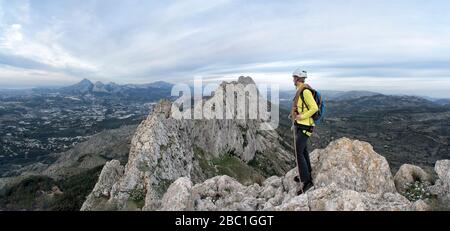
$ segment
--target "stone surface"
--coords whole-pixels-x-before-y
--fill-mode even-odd
[[[116,160],[111,161],[106,163],[99,177],[99,181],[95,186],[92,193],[88,197],[86,201],[82,206],[81,210],[108,210],[103,206],[103,202],[105,202],[106,198],[109,198],[113,186],[116,181],[123,175],[124,169],[120,164],[120,162]]]
[[[443,209],[447,209],[450,210],[450,160],[440,160],[442,161],[437,161],[435,165],[435,171],[437,174],[439,178],[435,183],[434,185],[429,188],[429,190],[433,195],[437,196],[440,204],[442,205]]]
[[[291,170],[281,177],[275,176],[266,179],[261,185],[257,184],[246,186],[227,176],[218,176],[192,186],[191,194],[194,201],[194,210],[207,211],[229,210],[234,211],[253,211],[257,210],[266,211],[388,211],[429,210],[428,206],[424,201],[412,203],[395,191],[394,183],[384,159],[373,151],[369,144],[344,138],[330,144],[325,150],[317,150],[311,155],[312,159],[313,172],[317,175],[328,176],[325,180],[318,180],[315,187],[300,196],[296,195],[299,185],[294,180],[296,169]],[[337,173],[347,176],[341,179],[332,176]],[[373,188],[382,184],[387,184],[379,190],[372,190]],[[358,173],[360,177],[350,178],[351,173]],[[336,163],[327,169],[328,163]],[[361,155],[366,155],[363,161]],[[351,163],[341,164],[346,161]],[[367,181],[372,178],[372,182]],[[189,198],[187,195],[182,197]],[[370,166],[378,166],[377,168]]]
[[[192,183],[189,178],[183,177],[175,181],[169,188],[165,194],[162,200],[162,206],[160,210],[167,211],[192,211],[194,207],[191,191],[192,189]]]
[[[439,179],[443,181],[445,183],[449,183],[450,181],[450,160],[439,160],[441,161],[437,161],[435,165],[435,171],[438,175]]]
[[[418,211],[427,211],[431,210],[430,206],[424,201],[423,200],[419,200],[413,203],[413,210]]]
[[[405,164],[400,167],[394,178],[395,185],[398,192],[402,193],[405,192],[407,183],[414,183],[415,181],[426,182],[431,183],[432,179],[430,175],[427,173],[421,168],[420,167],[408,164]]]
[[[184,195],[184,189],[182,198],[194,198],[194,203],[193,210],[202,211],[311,211],[390,211],[423,210],[428,205],[419,203],[413,204],[398,193],[385,193],[375,194],[343,189],[334,184],[311,190],[305,194],[298,196],[289,195],[289,189],[282,186],[275,188],[269,184],[262,186],[253,185],[251,186],[244,186],[228,176],[219,176],[196,185],[192,187],[191,196]],[[278,178],[280,181],[289,180],[287,176]],[[163,197],[170,203],[169,194],[167,194]],[[176,207],[179,204],[174,202]]]
[[[312,162],[315,164],[313,175],[314,182],[316,186],[323,187],[332,183],[337,184],[340,188],[362,192],[376,193],[391,192],[396,192],[393,178],[388,163],[384,157],[376,153],[370,144],[356,140],[352,140],[345,138],[331,142],[324,150],[315,150]]]

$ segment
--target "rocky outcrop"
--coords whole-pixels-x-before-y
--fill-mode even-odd
[[[120,165],[120,162],[116,160],[111,161],[106,163],[99,177],[99,181],[95,186],[92,192],[88,197],[86,201],[83,205],[81,209],[84,210],[91,210],[94,208],[98,208],[102,205],[105,210],[109,205],[109,207],[113,206],[106,201],[102,201],[98,198],[110,198],[110,193],[115,182],[120,179],[123,175],[124,167]]]
[[[93,192],[90,196],[91,200],[86,201],[83,210],[99,210],[105,208],[104,203],[112,204],[119,210],[139,209],[146,210],[154,210],[161,209],[163,205],[161,201],[170,184],[181,177],[187,177],[194,183],[199,183],[214,176],[224,174],[230,175],[238,179],[242,184],[251,184],[255,182],[262,182],[266,176],[283,174],[293,167],[294,162],[292,154],[286,151],[279,142],[280,138],[275,130],[262,131],[258,129],[264,119],[176,119],[171,116],[174,105],[166,100],[155,107],[154,112],[144,121],[140,124],[132,140],[128,163],[126,164],[123,176],[118,179],[111,188],[108,197],[98,197]],[[255,84],[251,78],[240,77],[238,81],[229,83],[223,83],[215,92],[214,96],[205,101],[204,105],[214,108],[215,103],[224,102],[221,96],[227,93],[227,86],[231,85],[236,88],[237,95],[245,93],[244,87]],[[259,96],[255,98],[245,95],[241,100],[267,102]],[[233,109],[231,104],[225,104],[225,111]],[[144,195],[136,197],[130,196],[137,191]],[[239,113],[240,108],[235,108],[234,113]],[[98,184],[103,184],[100,178]]]
[[[417,181],[424,182],[432,183],[432,177],[420,167],[408,164],[403,164],[395,175],[394,180],[396,188],[398,192],[403,193],[406,191],[408,183],[409,184],[411,184]]]
[[[311,155],[313,159],[312,164],[315,187],[300,196],[296,195],[299,185],[293,180],[296,173],[296,168],[281,177],[274,176],[267,179],[260,185],[256,184],[245,186],[228,176],[218,176],[192,186],[188,178],[180,178],[172,184],[164,197],[166,202],[164,206],[164,210],[175,210],[179,208],[192,208],[192,210],[209,211],[225,210],[240,211],[270,210],[281,211],[384,211],[419,210],[427,209],[426,204],[419,202],[413,203],[396,192],[393,179],[387,161],[381,156],[374,152],[369,143],[342,138],[332,143],[325,149],[314,151]],[[177,198],[175,203],[171,203],[171,197]],[[182,196],[176,195],[177,191],[182,192]]]
[[[333,142],[326,148],[322,150],[317,150],[311,154],[311,160],[316,167],[313,172],[313,176],[317,186],[322,187],[335,183],[339,188],[361,192],[375,193],[392,192],[396,192],[395,187],[388,163],[384,157],[376,153],[373,148],[369,143],[343,138]]]
[[[180,178],[171,185],[165,194],[162,200],[162,206],[159,210],[166,211],[188,211],[193,210],[193,199],[191,196],[192,183],[190,179],[186,177]]]
[[[443,204],[446,209],[450,209],[450,160],[442,160],[435,163],[435,171],[437,174],[439,179],[437,180],[436,181],[434,185],[429,188],[430,192],[434,195],[438,197],[440,203]]]

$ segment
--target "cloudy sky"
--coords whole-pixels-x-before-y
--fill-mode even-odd
[[[349,90],[370,90],[387,93],[418,94],[440,97],[450,97],[450,1],[388,0],[318,0],[272,1],[218,0],[214,1],[194,0],[173,1],[101,0],[0,0],[0,88],[18,88],[40,86],[56,86],[72,84],[84,78],[121,83],[145,83],[161,80],[173,82],[189,82],[195,77],[202,77],[211,81],[232,78],[242,75],[250,75],[261,83],[279,83],[282,87],[291,87],[291,73],[297,66],[309,71],[311,84],[320,89]]]

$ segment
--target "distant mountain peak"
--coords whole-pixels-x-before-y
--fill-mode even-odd
[[[163,81],[158,81],[148,84],[149,86],[157,88],[170,88],[174,85],[173,84]]]
[[[132,84],[120,85],[113,82],[104,83],[100,81],[93,82],[86,78],[73,85],[61,88],[60,87],[60,91],[64,93],[75,94],[88,94],[92,93],[105,94],[111,94],[125,96],[135,96],[144,94],[142,90],[145,89],[151,89],[156,90],[156,92],[165,92],[169,92],[173,85],[173,84],[163,81],[158,81],[153,83],[145,84]],[[150,91],[153,93],[158,94],[154,91]]]
[[[75,85],[80,84],[93,84],[89,79],[85,78],[83,79],[78,83]]]
[[[84,79],[79,82],[73,85],[66,87],[63,88],[64,91],[67,91],[73,93],[83,93],[83,94],[91,92],[94,86],[94,85],[91,81],[87,79]]]

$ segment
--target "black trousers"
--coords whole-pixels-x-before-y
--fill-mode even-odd
[[[310,160],[309,153],[307,149],[307,142],[309,138],[310,137],[303,133],[303,131],[308,128],[306,127],[296,125],[296,148],[297,154],[296,158],[298,167],[298,171],[300,174],[300,180],[304,183],[312,181],[311,171],[312,171]]]

